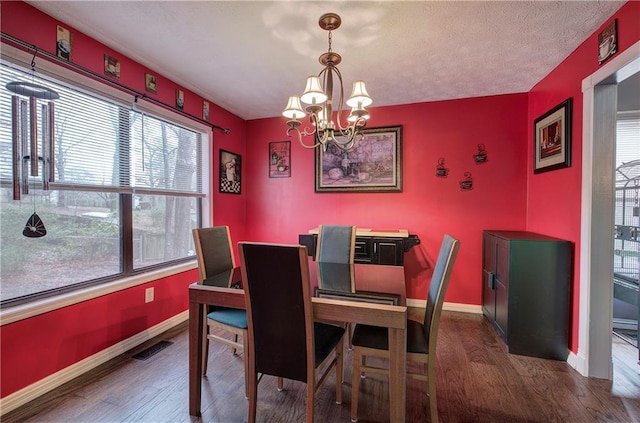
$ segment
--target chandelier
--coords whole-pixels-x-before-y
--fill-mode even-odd
[[[340,27],[341,23],[341,17],[334,13],[326,13],[319,18],[319,27],[328,32],[328,51],[319,56],[319,61],[324,67],[317,76],[313,75],[307,78],[305,90],[301,96],[290,96],[285,110],[281,113],[288,119],[287,135],[291,137],[291,131],[295,132],[301,145],[306,148],[315,148],[321,145],[325,152],[328,144],[333,143],[342,150],[348,150],[352,148],[370,116],[365,107],[369,106],[373,101],[367,92],[364,81],[359,80],[353,83],[353,90],[351,96],[345,104],[352,109],[344,124],[340,121],[343,115],[344,90],[341,73],[337,67],[342,59],[340,55],[332,51],[332,31]],[[334,93],[334,74],[339,82],[339,99],[337,106],[336,123],[333,119]],[[313,127],[300,130],[302,123],[299,119],[304,118],[309,112],[309,121]],[[303,137],[313,136],[313,144],[308,144],[303,141]],[[301,102],[307,104],[304,111]]]

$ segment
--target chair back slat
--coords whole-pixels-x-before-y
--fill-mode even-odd
[[[460,242],[450,235],[446,234],[443,239],[436,262],[428,292],[424,323],[425,336],[429,343],[429,349],[435,347],[440,317],[444,299],[449,282],[453,267],[459,248]]]
[[[214,226],[216,227],[199,228],[193,229],[193,233],[197,256],[201,280],[203,281],[208,278],[233,269],[235,266],[235,261],[229,228],[228,226]]]
[[[313,356],[313,337],[308,260],[306,247],[302,246],[240,242],[239,249],[247,309],[249,337],[252,341],[249,348],[254,352],[249,355],[254,357],[257,372],[305,382],[308,378],[307,360]]]
[[[344,263],[354,263],[356,226],[332,225],[320,225],[318,239],[316,261],[321,262]]]

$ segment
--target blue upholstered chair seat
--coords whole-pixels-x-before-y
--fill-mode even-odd
[[[218,307],[212,307],[207,315],[207,318],[221,323],[242,329],[246,329],[248,327],[247,320],[247,315],[245,310],[236,309],[232,308]]]
[[[357,324],[355,328],[352,339],[352,345],[367,348],[371,348],[381,350],[388,350],[388,329],[383,327],[364,325]],[[425,335],[424,324],[413,320],[407,320],[407,352],[412,353],[417,353],[428,354],[428,340]]]
[[[315,353],[315,367],[318,367],[323,361],[335,348],[343,337],[345,330],[343,327],[336,326],[329,324],[314,322]]]

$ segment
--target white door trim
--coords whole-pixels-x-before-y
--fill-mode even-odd
[[[610,77],[613,84],[625,77],[615,78],[619,71],[624,70],[632,74],[640,70],[640,40],[618,55],[582,81],[583,103],[582,186],[581,213],[580,277],[578,353],[571,364],[584,376],[612,379],[611,330],[601,330],[604,325],[611,327],[612,287],[613,280],[612,269],[612,256],[602,256],[602,250],[612,249],[612,245],[594,244],[597,234],[606,231],[612,233],[613,219],[608,230],[604,225],[609,224],[601,219],[604,204],[613,193],[612,177],[615,163],[603,163],[595,161],[594,157],[600,157],[597,153],[605,151],[609,157],[614,148],[615,143],[602,141],[598,136],[595,123],[600,118],[594,114],[603,112],[596,109],[598,101],[598,86]],[[613,201],[604,212],[613,216]],[[609,277],[603,281],[600,276],[609,272]],[[602,283],[609,284],[603,290]],[[599,142],[594,142],[597,137]]]

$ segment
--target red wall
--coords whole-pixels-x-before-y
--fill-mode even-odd
[[[2,348],[1,363],[2,368],[0,394],[4,397],[41,379],[95,354],[125,339],[129,338],[182,312],[188,308],[187,287],[197,279],[197,272],[186,272],[46,313],[38,316],[2,326],[0,336]],[[150,303],[144,303],[145,291],[147,287],[155,287],[155,300]]]
[[[188,309],[187,286],[198,279],[197,269],[135,287],[0,327],[1,356],[0,395],[4,397],[151,327]],[[145,92],[144,74],[150,72],[157,76],[158,95],[146,93],[168,104],[174,104],[176,84],[68,26],[60,23],[73,32],[73,62],[98,73],[103,74],[103,55],[107,53],[119,59],[121,64],[121,83],[140,92]],[[24,3],[2,1],[0,5],[1,27],[3,32],[51,53],[55,54],[56,26],[59,22]],[[210,122],[231,130],[230,136],[214,130],[213,164],[216,170],[219,162],[218,148],[244,154],[245,124],[243,120],[210,102]],[[213,190],[213,215],[215,224],[229,224],[234,240],[243,239],[245,230],[245,195],[220,194],[214,185]],[[202,97],[181,87],[185,95],[185,111],[198,117],[202,115]],[[144,288],[155,286],[155,299],[152,303],[144,304]],[[39,56],[36,63],[45,59]]]
[[[252,238],[277,242],[297,243],[298,235],[320,224],[354,224],[361,227],[386,228],[404,228],[419,236],[421,244],[405,255],[408,298],[425,299],[433,264],[445,231],[461,240],[461,247],[445,301],[477,305],[481,303],[481,233],[483,229],[524,229],[526,200],[527,94],[508,95],[374,108],[370,110],[372,117],[368,127],[390,126],[399,124],[403,125],[403,193],[314,193],[314,152],[301,147],[296,138],[292,138],[291,178],[268,178],[268,142],[287,140],[285,118],[277,118],[249,121],[247,127],[247,220]],[[474,163],[473,156],[481,143],[486,145],[489,161],[480,165]],[[467,171],[473,174],[474,190],[462,192],[458,184]],[[439,157],[444,157],[450,172],[446,179],[435,177]]]
[[[481,230],[486,229],[526,229],[573,240],[579,255],[580,177],[582,113],[580,81],[597,69],[596,38],[594,34],[552,73],[532,89],[531,93],[374,108],[369,127],[403,125],[403,193],[314,193],[314,154],[292,139],[291,178],[268,179],[268,142],[286,140],[284,118],[244,121],[211,103],[210,121],[232,131],[230,136],[214,130],[213,176],[216,181],[220,147],[243,156],[243,195],[220,194],[216,185],[212,186],[214,224],[229,224],[234,242],[247,239],[295,243],[298,235],[321,223],[347,223],[365,227],[403,227],[418,235],[423,243],[405,255],[409,298],[425,298],[431,267],[445,231],[461,239],[461,248],[446,301],[476,305],[481,303]],[[187,285],[197,279],[197,271],[191,271],[0,327],[2,398],[187,309]],[[572,168],[532,176],[532,120],[571,95],[574,99]],[[173,105],[176,84],[67,26],[74,34],[73,61],[102,74],[104,52],[121,59],[122,83],[144,93],[144,72],[158,75],[158,99]],[[2,31],[54,54],[57,21],[23,2],[0,2]],[[621,52],[640,38],[640,2],[628,2],[617,14]],[[200,117],[203,98],[185,89],[185,111]],[[467,170],[473,174],[474,190],[463,193],[457,185]],[[477,166],[472,158],[481,142],[486,145],[489,161]],[[444,157],[451,174],[445,180],[434,176],[439,157]],[[144,305],[144,288],[154,285],[156,301]],[[577,345],[577,323],[573,324],[572,345]],[[554,204],[557,213],[549,217],[547,205]],[[577,304],[579,282],[576,273],[574,295]]]
[[[599,29],[582,43],[574,52],[546,77],[532,88],[529,95],[528,136],[527,162],[528,174],[527,188],[528,194],[527,219],[527,229],[533,231],[569,240],[575,243],[575,252],[573,293],[571,349],[575,351],[578,345],[580,244],[581,214],[582,142],[583,109],[582,104],[582,80],[598,70],[598,45],[597,34],[616,17],[617,21],[619,52],[626,50],[640,39],[640,2],[628,2],[608,21]],[[533,120],[569,97],[573,98],[573,114],[571,167],[550,172],[533,175]]]

